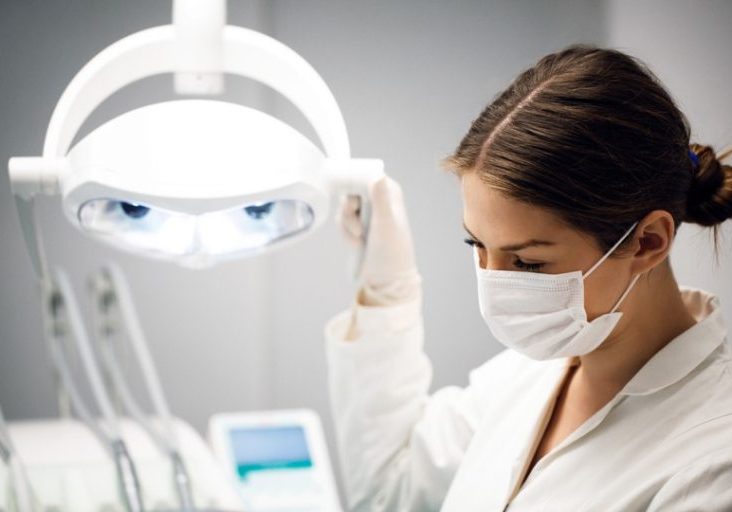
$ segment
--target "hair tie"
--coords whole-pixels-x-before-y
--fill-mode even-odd
[[[699,161],[698,157],[695,152],[690,149],[688,151],[689,158],[691,159],[693,166],[694,170],[696,170],[699,166]]]

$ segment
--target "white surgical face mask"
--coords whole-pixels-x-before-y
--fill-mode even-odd
[[[610,250],[583,275],[581,271],[576,271],[558,274],[482,269],[479,262],[477,247],[474,253],[477,273],[479,304],[482,315],[493,335],[504,345],[534,359],[541,360],[584,355],[596,349],[614,329],[622,314],[616,310],[635,284],[639,276],[635,276],[609,313],[603,314],[588,323],[584,303],[584,293],[583,280],[593,272],[620,244],[633,230],[638,223],[636,221]]]

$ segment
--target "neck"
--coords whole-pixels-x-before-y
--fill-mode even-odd
[[[695,324],[695,320],[684,304],[668,260],[653,271],[640,278],[619,309],[625,312],[615,329],[600,347],[592,352],[579,358],[580,366],[577,372],[577,378],[588,392],[604,403],[617,393],[637,372],[648,360],[672,340]]]

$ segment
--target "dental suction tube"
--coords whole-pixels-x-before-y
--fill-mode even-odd
[[[96,320],[101,360],[108,375],[112,391],[117,394],[124,408],[135,421],[139,424],[161,451],[170,459],[173,475],[173,483],[182,512],[196,511],[191,488],[191,479],[182,457],[169,406],[161,384],[159,376],[134,307],[130,290],[120,268],[110,263],[91,279],[90,285],[96,306]],[[162,428],[155,427],[145,414],[131,391],[113,346],[117,334],[124,334],[131,347],[156,416],[160,419]]]
[[[80,314],[76,298],[67,275],[63,270],[56,267],[47,297],[48,305],[51,359],[60,379],[68,394],[72,408],[77,415],[98,438],[115,462],[121,496],[127,512],[145,512],[139,481],[135,467],[120,433],[119,421],[108,395]],[[85,374],[89,382],[96,403],[102,414],[102,421],[95,420],[80,393],[72,375],[66,354],[61,345],[62,340],[67,334],[71,335],[80,357]]]

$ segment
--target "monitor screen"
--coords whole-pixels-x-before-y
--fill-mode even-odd
[[[312,462],[304,429],[300,426],[278,426],[276,427],[247,427],[232,429],[230,435],[235,464],[240,479],[245,480],[253,472],[274,470],[312,468]]]

